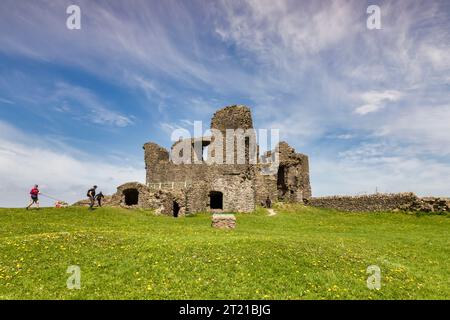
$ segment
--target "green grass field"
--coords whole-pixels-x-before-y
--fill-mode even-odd
[[[347,213],[292,205],[278,207],[276,216],[268,217],[265,209],[259,209],[253,214],[237,214],[237,229],[230,231],[213,229],[210,225],[211,218],[206,213],[184,218],[155,216],[149,211],[103,208],[90,212],[86,208],[48,209],[26,211],[22,209],[0,209],[0,299],[450,299],[450,216],[409,215],[404,213]],[[369,290],[366,285],[368,265],[378,265],[381,269],[381,290]],[[81,269],[81,290],[67,290],[66,282],[69,275],[66,271],[69,265],[78,265]]]

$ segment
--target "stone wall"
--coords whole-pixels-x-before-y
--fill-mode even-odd
[[[253,123],[250,109],[248,107],[241,105],[235,105],[231,106],[228,106],[221,109],[214,113],[211,122],[211,129],[217,129],[225,133],[226,129],[248,129],[253,128]]]
[[[269,175],[257,174],[255,178],[255,200],[256,204],[261,205],[265,204],[266,199],[269,197],[273,203],[274,202],[278,201],[277,177],[276,175]]]
[[[378,194],[354,196],[340,196],[318,197],[313,197],[307,200],[306,204],[311,206],[323,208],[335,209],[343,211],[356,212],[362,212],[367,211],[371,212],[376,211],[391,211],[402,207],[406,207],[419,199],[414,193],[398,193],[396,194]]]
[[[135,182],[126,183],[118,187],[116,193],[111,196],[105,204],[109,206],[118,206],[126,208],[147,208],[154,209],[156,214],[174,215],[175,211],[174,208],[175,202],[179,209],[176,216],[182,216],[186,214],[210,210],[210,202],[209,193],[212,191],[223,193],[223,209],[220,211],[229,212],[252,212],[255,208],[254,192],[252,179],[248,179],[245,175],[232,175],[230,176],[224,176],[211,180],[198,181],[190,184],[185,187],[179,187],[164,189],[152,189],[142,184]],[[127,203],[127,192],[131,191],[138,194],[137,203],[133,204]]]
[[[239,175],[237,176],[225,176],[214,179],[211,185],[211,190],[218,191],[223,193],[223,212],[251,212],[255,210],[255,197],[253,180],[243,175]]]
[[[305,201],[307,205],[324,208],[335,209],[343,211],[356,212],[396,211],[429,212],[450,212],[450,199],[444,198],[429,197],[421,198],[417,197],[414,193],[397,193],[395,194],[378,194],[355,196],[341,196],[319,197],[313,197]]]
[[[277,148],[279,153],[279,164],[278,171],[273,176],[276,185],[277,193],[276,197],[270,199],[273,201],[275,200],[289,202],[302,202],[311,197],[311,187],[309,179],[309,163],[308,156],[296,152],[287,142],[283,141],[278,144]],[[272,193],[272,179],[263,178],[263,180],[269,184],[257,190],[257,197],[259,200],[262,196],[264,199],[268,196],[259,193],[266,192],[270,195]],[[267,152],[266,157],[272,155],[272,152]],[[259,184],[263,183],[259,178]]]
[[[143,145],[144,152],[144,156],[146,172],[146,181],[150,181],[155,180],[155,176],[158,172],[154,170],[160,165],[165,164],[169,162],[169,152],[164,148],[155,143],[149,142]]]
[[[438,212],[436,213],[445,212],[450,212],[450,198],[428,197],[418,198],[411,203],[401,207],[398,209],[400,210],[420,212]]]
[[[187,187],[186,196],[186,213],[205,212],[208,207],[209,203],[208,192],[208,185],[206,181],[197,181],[192,183]]]
[[[112,195],[106,196],[102,202],[102,206],[107,206],[129,208],[138,208],[153,209],[156,214],[169,215],[173,215],[174,211],[174,203],[176,202],[179,207],[178,216],[182,216],[186,214],[186,190],[152,190],[143,184],[136,182],[129,182],[118,187],[116,192]],[[127,192],[131,192],[137,196],[136,203],[130,204],[126,202]],[[90,203],[89,199],[84,199],[72,204],[75,206],[89,206]]]

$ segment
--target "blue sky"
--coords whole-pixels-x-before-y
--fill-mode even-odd
[[[95,182],[106,193],[111,193],[120,182],[144,180],[143,143],[152,140],[168,148],[172,129],[182,127],[192,130],[192,121],[201,120],[208,125],[213,111],[225,105],[245,104],[252,108],[256,128],[279,128],[281,136],[300,152],[310,155],[311,179],[314,195],[371,193],[377,189],[383,192],[413,191],[421,195],[450,195],[450,1],[270,1],[266,0],[226,1],[17,1],[3,0],[0,4],[0,181],[0,206],[21,206],[26,202],[31,184],[40,183],[42,191],[68,201],[74,201],[83,197],[87,188]],[[75,3],[81,7],[81,30],[66,29],[66,7]],[[371,3],[381,7],[381,30],[367,30],[367,8]]]

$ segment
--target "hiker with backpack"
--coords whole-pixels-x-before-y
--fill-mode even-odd
[[[39,208],[39,201],[38,196],[40,192],[38,188],[38,185],[34,185],[30,192],[31,199],[30,203],[26,208],[27,211],[33,204],[36,204],[38,210]]]
[[[96,197],[98,204],[99,207],[102,207],[102,203],[101,205],[102,200],[104,197],[103,193],[102,192],[101,190],[96,196]]]
[[[89,210],[90,208],[92,211],[95,201],[96,191],[97,187],[95,184],[92,188],[87,191],[87,197],[89,198],[90,202]]]

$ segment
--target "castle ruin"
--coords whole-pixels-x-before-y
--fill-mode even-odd
[[[108,205],[118,205],[128,207],[152,208],[159,214],[178,216],[198,212],[253,212],[256,204],[262,204],[268,196],[272,201],[303,202],[311,197],[308,156],[298,153],[285,142],[279,142],[275,149],[278,153],[278,166],[273,172],[267,171],[268,164],[260,161],[252,161],[252,159],[271,159],[275,153],[270,151],[260,156],[258,146],[252,149],[250,141],[255,138],[247,134],[244,137],[245,162],[208,163],[208,159],[214,158],[221,149],[224,155],[232,154],[235,158],[234,148],[239,144],[239,138],[226,136],[227,129],[241,130],[253,129],[253,122],[250,109],[246,106],[234,105],[219,110],[213,115],[210,128],[221,132],[227,141],[218,147],[214,136],[204,136],[181,140],[174,143],[169,151],[155,143],[149,142],[144,144],[146,175],[146,184],[131,182],[118,187],[117,191],[108,201]],[[181,143],[190,149],[190,160],[185,163],[175,164],[171,156],[175,149],[177,153]],[[233,153],[228,152],[229,147],[233,147]],[[200,149],[195,147],[196,144],[201,145]]]

